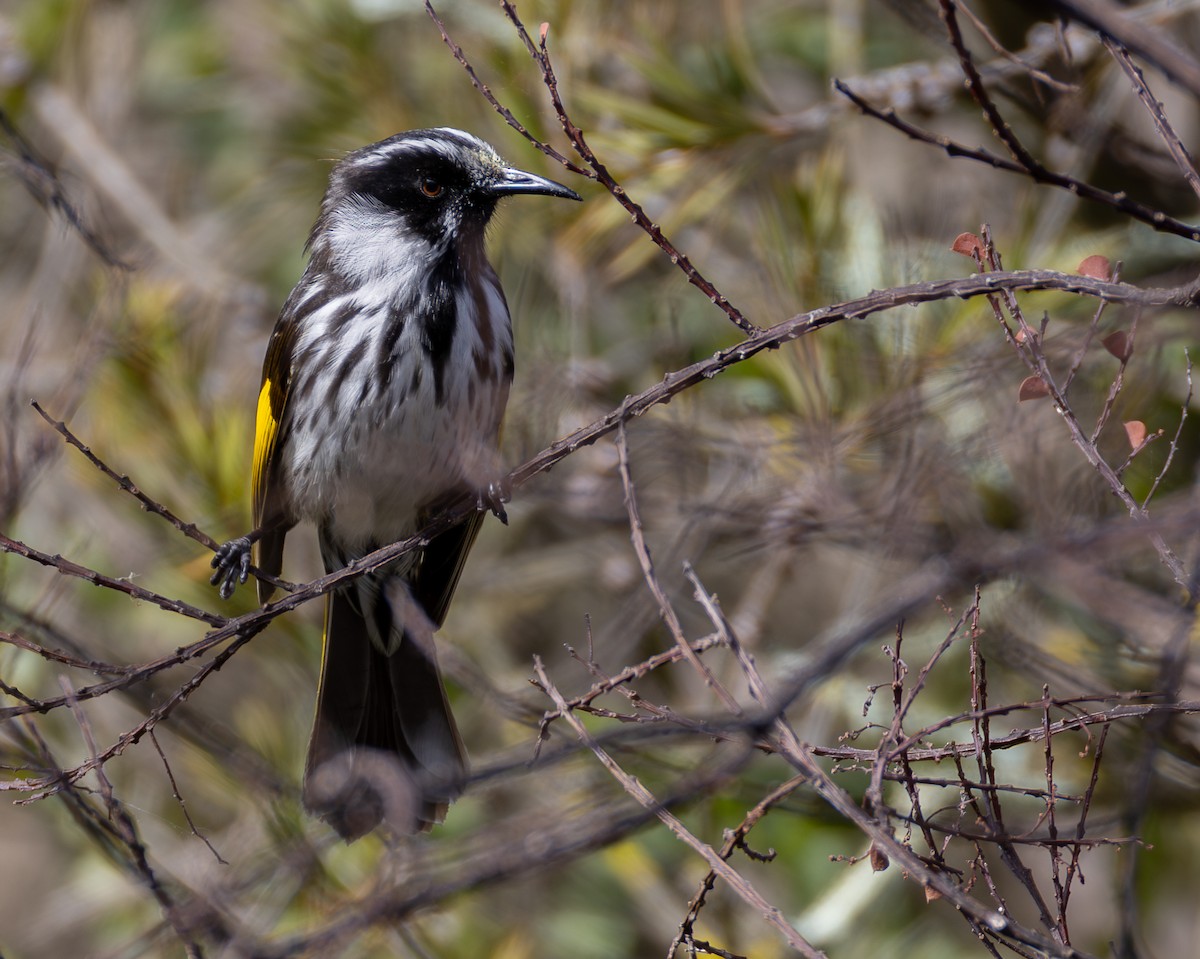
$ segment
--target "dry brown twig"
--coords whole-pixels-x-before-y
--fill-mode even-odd
[[[565,699],[548,677],[540,658],[535,657],[534,667],[539,683],[580,740],[589,748],[604,767],[631,797],[655,815],[673,834],[705,860],[713,871],[722,878],[739,897],[761,915],[765,921],[779,932],[790,946],[811,959],[818,959],[825,954],[812,946],[784,917],[781,911],[764,899],[746,879],[730,867],[727,861],[715,850],[695,837],[680,820],[666,809],[643,784],[623,770],[594,738],[568,707]]]
[[[1158,231],[1200,242],[1200,227],[1185,222],[1130,198],[1124,193],[1105,190],[1072,176],[1051,171],[1036,163],[1031,169],[1019,162],[1003,158],[984,149],[968,147],[946,136],[928,131],[899,117],[893,109],[880,110],[856,93],[851,87],[839,80],[834,80],[833,86],[864,113],[896,129],[911,139],[941,149],[950,157],[970,159],[1003,171],[1028,176],[1036,182],[1064,189],[1082,198],[1114,209]]]
[[[717,855],[728,861],[739,848],[751,853],[746,843],[749,834],[773,806],[784,800],[805,783],[805,776],[795,776],[778,786],[749,811],[737,827],[727,833],[725,841]],[[718,875],[715,870],[710,870],[701,882],[697,891],[688,905],[686,914],[680,925],[679,931],[668,947],[665,959],[674,959],[680,947],[698,947],[707,952],[713,952],[705,942],[703,946],[695,936],[695,925],[706,902],[707,896],[714,888]],[[766,862],[775,857],[773,851],[766,854],[753,854],[752,857]]]
[[[1023,0],[1038,15],[1045,16],[1047,6],[1066,17],[1077,21],[1111,39],[1144,58],[1173,82],[1186,89],[1195,97],[1200,98],[1200,62],[1140,21],[1128,15],[1127,11],[1106,0]]]
[[[100,758],[87,716],[74,696],[68,680],[64,676],[60,682],[68,707],[78,726],[91,758],[90,767],[94,772],[106,814],[104,819],[94,815],[97,824],[127,852],[127,868],[148,890],[161,909],[189,959],[203,959],[204,953],[183,916],[175,899],[150,863],[146,847],[139,834],[135,822],[115,793],[113,786],[104,769],[104,762]],[[56,776],[61,788],[72,789],[77,780],[65,771],[59,770],[60,775]],[[91,805],[83,802],[82,808],[91,811]]]
[[[127,474],[119,473],[74,434],[65,423],[51,416],[34,398],[29,403],[48,425],[61,435],[66,443],[77,450],[98,470],[117,484],[121,490],[133,496],[144,511],[161,517],[183,534],[211,550],[216,550],[220,544],[193,523],[184,521],[162,503],[149,496],[137,486]],[[296,585],[271,576],[252,566],[250,571],[258,578],[288,592],[296,590]]]
[[[438,28],[443,40],[466,71],[473,85],[505,121],[539,150],[574,173],[594,179],[607,189],[638,226],[684,274],[689,283],[701,291],[746,335],[759,332],[759,328],[742,314],[691,262],[666,236],[659,225],[651,220],[642,206],[632,199],[590,148],[582,131],[570,117],[559,94],[557,78],[547,48],[549,24],[542,23],[537,44],[530,36],[511,2],[501,0],[501,6],[539,69],[557,117],[574,150],[585,163],[586,169],[578,166],[530,133],[482,82],[461,49],[451,38],[444,23],[429,0],[425,0],[425,9]]]
[[[1133,61],[1127,49],[1108,35],[1103,35],[1101,39],[1105,47],[1130,80],[1138,97],[1147,110],[1164,145],[1179,169],[1181,175],[1196,195],[1200,198],[1200,174],[1190,153],[1184,145],[1164,111],[1162,103],[1154,96],[1141,70]]]
[[[797,737],[778,705],[787,700],[772,696],[752,659],[738,657],[754,700],[765,707],[773,703],[770,742],[779,756],[787,760],[807,781],[809,787],[841,816],[862,831],[870,840],[876,854],[898,864],[910,878],[942,898],[948,899],[979,929],[1001,939],[1041,949],[1048,955],[1070,959],[1086,955],[1067,944],[1055,941],[1015,921],[1007,913],[989,909],[970,896],[952,880],[949,873],[931,868],[905,843],[895,838],[883,816],[867,814],[830,776],[816,761],[812,748]]]
[[[599,711],[591,705],[596,698],[624,687],[635,680],[643,678],[655,670],[685,658],[682,650],[677,646],[649,657],[610,676],[602,675],[591,656],[585,661],[581,659],[573,648],[568,646],[568,654],[580,661],[599,679],[587,692],[567,700],[568,706],[573,709],[586,712]],[[690,643],[694,653],[698,655],[723,644],[720,635],[713,634]],[[556,709],[545,712],[540,723],[542,729],[562,714]],[[637,694],[627,692],[625,697],[639,706],[648,705]],[[539,733],[539,741],[545,737]]]
[[[708,688],[712,690],[731,715],[740,715],[741,708],[736,699],[715,676],[694,650],[685,635],[678,617],[658,579],[644,534],[644,529],[638,508],[636,492],[630,470],[624,419],[618,421],[616,437],[620,474],[632,543],[642,570],[643,579],[654,597],[661,615],[678,648]],[[722,632],[723,640],[728,635]]]
[[[105,265],[117,271],[129,271],[132,267],[116,255],[105,240],[85,221],[77,206],[69,197],[66,189],[56,171],[29,143],[5,111],[0,110],[0,130],[13,146],[16,159],[14,166],[21,181],[33,198],[47,210],[61,214],[68,224]]]
[[[1062,82],[1006,48],[978,15],[962,0],[956,0],[957,9],[968,18],[993,51],[1004,60],[1017,66],[1032,79],[1045,86],[1065,93],[1072,92],[1076,89],[1075,85]]]

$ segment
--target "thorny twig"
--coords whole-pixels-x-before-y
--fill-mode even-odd
[[[1045,16],[1048,7],[1095,30],[1103,36],[1111,38],[1151,63],[1172,81],[1189,90],[1194,97],[1200,98],[1200,63],[1154,30],[1130,16],[1120,7],[1105,0],[1023,0],[1038,16]]]
[[[75,204],[70,200],[59,176],[26,140],[6,112],[0,109],[0,130],[14,146],[17,162],[15,166],[18,176],[32,197],[46,209],[59,212],[85,243],[106,265],[120,271],[129,271],[131,267],[110,250],[107,243],[86,223]]]
[[[1105,35],[1101,38],[1106,48],[1130,80],[1139,98],[1149,113],[1161,140],[1179,169],[1181,175],[1196,195],[1200,198],[1200,176],[1193,158],[1182,142],[1166,115],[1162,105],[1152,93],[1141,70],[1133,61],[1127,49],[1109,36]]]
[[[811,747],[799,739],[781,711],[781,705],[775,705],[770,740],[778,754],[785,759],[808,781],[808,785],[841,816],[869,837],[878,854],[898,863],[913,879],[943,898],[949,899],[981,930],[990,935],[1037,948],[1052,956],[1075,957],[1085,955],[1065,944],[1059,943],[1013,920],[1007,913],[990,910],[971,897],[953,881],[948,873],[930,867],[906,844],[896,839],[883,819],[864,810],[844,791],[816,761]],[[772,696],[752,659],[745,657],[739,659],[755,702],[782,704],[789,700]],[[994,773],[987,779],[994,781]]]
[[[1039,164],[1032,169],[983,149],[968,147],[944,135],[932,133],[899,117],[893,109],[879,110],[841,81],[836,79],[833,86],[864,113],[896,129],[911,139],[939,148],[952,158],[967,158],[998,169],[1027,176],[1040,184],[1058,187],[1089,201],[1110,207],[1158,231],[1200,242],[1200,227],[1186,223],[1130,198],[1123,192],[1110,192],[1072,176],[1048,170]]]
[[[94,771],[107,815],[105,821],[95,817],[103,829],[127,851],[129,866],[155,899],[190,959],[203,959],[203,951],[183,917],[175,900],[150,864],[146,848],[133,819],[116,796],[114,788],[105,771],[86,715],[74,697],[69,683],[63,678],[62,683],[64,694],[91,756],[91,767]],[[55,778],[57,787],[70,789],[76,780],[70,773],[61,770]],[[81,804],[90,812],[90,804]]]
[[[145,511],[161,517],[185,535],[211,550],[216,550],[220,545],[194,523],[185,522],[168,508],[143,492],[127,474],[119,474],[70,430],[64,422],[54,418],[34,399],[29,402],[34,410],[73,447],[83,454],[91,464],[116,483],[120,489],[134,497]],[[296,585],[271,576],[252,566],[249,570],[258,578],[289,592],[296,590]]]
[[[662,617],[681,652],[708,687],[713,690],[731,715],[740,715],[741,709],[737,701],[693,650],[683,631],[682,626],[658,579],[644,534],[644,530],[638,508],[635,488],[630,471],[624,420],[618,423],[616,442],[623,492],[632,542],[642,570],[643,578],[655,599]]]
[[[1141,504],[1144,510],[1151,501],[1171,466],[1179,447],[1185,424],[1186,424],[1193,395],[1193,367],[1189,350],[1185,348],[1184,353],[1185,362],[1186,394],[1180,406],[1180,416],[1178,425],[1169,445],[1167,454],[1162,465]],[[1135,454],[1131,452],[1130,461]]]
[[[171,787],[172,794],[183,815],[192,835],[202,841],[221,865],[228,866],[229,862],[222,857],[208,837],[200,833],[195,824],[187,807],[186,801],[181,794],[174,774],[153,728],[148,733],[151,742],[159,756]]]
[[[662,806],[642,783],[624,771],[600,745],[568,707],[565,700],[548,677],[540,659],[535,657],[534,667],[540,684],[581,741],[593,752],[604,767],[639,804],[652,811],[671,832],[705,860],[713,871],[728,883],[730,888],[780,933],[790,946],[811,959],[823,957],[824,953],[812,946],[784,917],[781,911],[765,900],[746,879],[730,867],[718,852],[695,837],[679,819]]]
[[[718,855],[726,861],[739,849],[750,850],[746,845],[747,836],[773,806],[789,796],[805,783],[805,776],[795,776],[775,788],[753,807],[734,830],[728,832]],[[715,887],[717,872],[710,869],[700,884],[699,888],[688,905],[687,912],[680,924],[679,932],[668,947],[665,959],[673,959],[681,946],[694,944],[699,945],[694,935],[695,924],[705,904],[708,893]],[[753,858],[767,858],[756,854]]]
[[[590,148],[582,131],[569,116],[559,94],[557,78],[547,48],[548,25],[543,25],[537,44],[530,36],[511,2],[501,0],[501,5],[506,15],[513,24],[531,57],[538,66],[558,119],[573,148],[587,166],[585,170],[572,163],[552,148],[533,137],[508,109],[504,107],[478,78],[476,72],[459,47],[449,36],[444,23],[434,9],[430,0],[425,0],[426,11],[437,25],[444,41],[467,72],[472,83],[505,120],[539,149],[571,171],[598,180],[631,216],[634,221],[684,274],[689,283],[701,291],[746,335],[757,333],[760,329],[742,314],[691,262],[666,236],[659,225],[651,220],[641,205],[634,201]]]
[[[991,273],[891,288],[793,316],[703,360],[666,374],[662,381],[626,399],[619,407],[559,440],[510,472],[507,479],[514,490],[580,449],[615,431],[619,425],[639,416],[740,363],[843,320],[862,318],[901,306],[1027,290],[1056,290],[1109,301],[1147,305],[1191,304],[1198,293],[1192,285],[1174,288],[1148,289],[1052,271],[1032,270]],[[217,632],[205,638],[206,647],[252,625],[260,625],[365,574],[372,572],[423,546],[478,509],[474,494],[461,497],[410,538],[378,549],[342,569],[310,581],[291,594],[256,611],[231,620],[146,591],[0,535],[0,551],[11,552],[88,581],[199,619],[217,627]]]
[[[196,690],[210,675],[218,670],[260,630],[255,630],[239,637],[197,670],[195,674],[178,687],[164,702],[152,709],[145,719],[123,734],[111,745],[91,758],[71,769],[48,777],[25,779],[17,783],[0,783],[0,791],[18,790],[32,795],[19,801],[25,803],[40,800],[56,793],[66,785],[74,783],[91,771],[101,769],[107,762],[138,742],[164,720]],[[63,701],[69,705],[79,702],[77,696],[64,697]]]

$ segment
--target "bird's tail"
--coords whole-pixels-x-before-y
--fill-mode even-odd
[[[308,809],[328,822],[349,842],[385,822],[400,832],[424,831],[443,819],[448,804],[460,795],[466,775],[466,756],[442,684],[432,637],[433,625],[414,600],[403,577],[367,577],[328,595],[321,677],[305,772],[304,803]]]

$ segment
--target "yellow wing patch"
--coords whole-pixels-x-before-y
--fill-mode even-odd
[[[264,377],[257,406],[252,472],[252,481],[255,527],[263,520],[263,511],[278,432],[282,405],[277,395],[282,390],[268,377]]]

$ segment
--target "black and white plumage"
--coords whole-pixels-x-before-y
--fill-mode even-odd
[[[506,299],[484,250],[485,229],[501,197],[524,193],[580,199],[573,191],[552,181],[506,167],[492,147],[462,130],[442,128],[405,132],[348,154],[335,168],[308,243],[309,264],[282,311],[267,348],[258,407],[253,474],[254,531],[222,547],[214,561],[223,596],[246,579],[252,543],[260,569],[278,575],[287,532],[301,520],[316,523],[327,572],[419,530],[440,507],[467,492],[489,490],[501,474],[496,445],[513,373],[513,339]],[[402,831],[428,827],[460,792],[467,763],[438,672],[431,633],[440,626],[483,516],[481,511],[393,565],[331,594],[327,605],[322,676],[305,777],[305,804],[352,840],[384,820]],[[272,588],[259,581],[259,599],[267,601]]]

